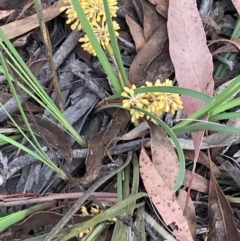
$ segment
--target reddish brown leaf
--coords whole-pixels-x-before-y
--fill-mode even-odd
[[[177,180],[180,166],[179,165],[179,161],[174,149],[170,142],[168,137],[164,130],[159,126],[151,122],[147,122],[150,128],[151,140],[151,144],[152,160],[155,167],[161,177],[167,185],[171,191],[172,191]]]
[[[156,9],[158,13],[162,15],[163,17],[167,18],[168,11],[169,1],[170,0],[150,0],[148,1],[154,5],[156,5]]]
[[[210,53],[206,44],[206,38],[201,19],[197,7],[196,1],[192,0],[178,0],[180,1],[169,0],[168,21],[168,30],[170,46],[170,53],[175,69],[176,78],[180,87],[183,87],[198,91],[212,96],[214,83],[212,77],[213,66],[211,53]],[[191,97],[182,96],[185,114],[189,116],[201,108],[204,104],[204,102]],[[197,161],[204,132],[203,131],[193,132],[192,134],[195,150],[193,172],[195,172],[196,163]],[[189,181],[192,182],[193,178]],[[207,116],[206,118],[203,120],[207,120]]]
[[[239,15],[240,13],[240,1],[238,0],[232,0],[232,2],[234,5],[238,13]]]
[[[193,241],[193,240],[186,217],[183,214],[183,212],[176,199],[176,197],[169,188],[162,178],[158,173],[150,159],[144,147],[142,147],[139,159],[140,165],[140,173],[146,190],[151,200],[163,219],[167,226],[168,225],[175,224],[175,229],[173,229],[173,234],[177,236],[180,239],[186,241]]]
[[[177,1],[169,0],[168,30],[170,46],[170,54],[175,68],[176,76],[179,86],[195,90],[212,96],[213,86],[212,74],[213,68],[212,57],[206,44],[206,38],[199,13],[197,8],[196,1],[182,0]],[[203,106],[203,102],[194,98],[183,96],[184,108],[185,112],[188,116],[192,114]]]
[[[192,235],[192,238],[193,236],[195,241],[196,236],[197,220],[196,221],[195,209],[194,204],[190,198],[189,204],[187,208],[188,208],[186,218],[188,222],[189,228]],[[186,199],[187,193],[185,190],[181,189],[178,192],[177,201],[182,210],[184,210],[185,203]]]
[[[1,10],[0,13],[0,19],[3,19],[16,11],[17,10]]]
[[[226,198],[218,184],[211,170],[211,174],[209,190],[208,210],[209,218],[209,235],[208,240],[211,241],[238,241],[240,240],[240,236],[237,229],[236,225],[234,221],[234,216],[231,208],[229,203]]]
[[[39,24],[37,14],[34,14],[34,15],[27,17],[23,19],[12,22],[3,26],[1,26],[2,29],[9,39],[12,39],[21,35],[39,26]],[[43,10],[43,13],[44,19],[46,22],[54,18],[60,14],[59,8],[63,6],[63,4],[62,0],[59,0],[46,9]]]

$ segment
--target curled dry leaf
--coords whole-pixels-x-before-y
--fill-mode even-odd
[[[166,19],[157,13],[154,6],[145,0],[141,1],[143,9],[144,16],[144,20],[143,27],[145,43],[139,51],[130,67],[129,74],[129,79],[131,83],[137,85],[135,86],[140,86],[144,84],[146,80],[155,82],[156,79],[166,80],[173,71],[173,67],[170,58],[169,54],[167,36]]]
[[[154,205],[160,214],[164,222],[168,225],[175,224],[175,229],[173,229],[173,234],[180,239],[186,241],[193,241],[193,239],[189,227],[186,217],[184,216],[181,208],[177,201],[174,193],[170,190],[168,186],[161,177],[151,161],[144,147],[142,147],[140,154],[139,160],[140,164],[140,172],[144,185],[149,196]]]
[[[227,42],[233,45],[239,50],[240,50],[240,39],[231,40],[222,38],[219,39],[210,41],[208,45],[209,46],[210,46],[215,43],[223,42]]]
[[[203,23],[207,24],[213,27],[214,28],[216,29],[214,30],[219,30],[221,29],[218,25],[213,19],[212,17],[211,19],[211,17],[207,15],[203,15],[201,14],[200,16]]]
[[[168,8],[169,4],[169,0],[150,0],[148,1],[154,5],[156,5],[156,9],[158,13],[162,15],[163,17],[167,18]]]
[[[213,173],[210,167],[211,178],[210,176],[209,197],[208,203],[209,225],[209,233],[208,240],[211,241],[238,241],[240,240],[240,236],[237,229],[236,225],[234,221],[234,216],[231,208],[229,203],[226,198],[218,184],[215,178]]]
[[[225,45],[219,48],[213,52],[212,51],[212,56],[214,56],[218,54],[230,52],[239,52],[239,49],[235,46],[231,44],[226,44],[228,45]]]
[[[113,139],[117,138],[120,133],[124,131],[126,127],[129,122],[129,117],[127,111],[122,109],[120,109],[116,111],[116,112],[113,119],[112,120],[106,128],[97,134],[93,137],[91,139],[88,144],[88,147],[89,151],[86,160],[86,174],[78,181],[82,184],[87,184],[94,180],[97,176],[102,166],[102,160],[105,155],[105,152],[110,150],[107,150]]]
[[[139,25],[127,15],[126,16],[126,21],[128,25],[129,29],[135,44],[136,52],[138,53],[140,49],[144,46],[145,42],[145,39],[143,34],[143,30],[141,26]]]

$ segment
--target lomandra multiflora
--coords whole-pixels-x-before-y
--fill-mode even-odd
[[[170,112],[171,114],[175,114],[176,111],[183,108],[183,104],[179,94],[172,93],[158,92],[153,92],[141,93],[135,94],[134,91],[136,88],[135,84],[130,87],[132,88],[124,87],[124,91],[121,95],[125,98],[122,102],[123,108],[129,109],[131,116],[131,121],[134,122],[140,118],[140,117],[144,117],[144,113],[139,110],[134,109],[131,107],[138,107],[144,109],[153,114],[157,116],[161,116],[162,114]],[[152,86],[172,86],[173,82],[168,79],[162,84],[158,78],[154,85],[150,82],[147,81],[145,84],[149,87]]]
[[[104,50],[109,46],[110,42],[110,38],[108,28],[106,21],[106,17],[104,9],[103,0],[78,0],[81,5],[84,12],[92,28],[94,33]],[[65,6],[61,7],[60,10],[61,12],[66,11],[67,19],[66,23],[69,24],[72,30],[79,29],[77,30],[82,30],[82,26],[79,20],[76,12],[72,4],[72,0],[63,0]],[[79,41],[83,43],[82,48],[86,51],[95,56],[96,53],[89,40],[88,36],[85,33],[84,37],[80,38]],[[108,0],[109,7],[110,9],[110,13],[112,17],[116,17],[117,10],[118,8],[116,0]],[[116,36],[118,36],[118,32],[117,32],[120,28],[117,22],[113,20],[113,25],[115,32]]]
[[[151,92],[134,94],[136,93],[134,91],[136,88],[135,84],[130,87],[123,87],[123,91],[121,95],[124,99],[122,101],[122,107],[129,110],[131,117],[131,121],[134,122],[145,116],[145,114],[139,110],[133,109],[136,107],[143,109],[155,115],[156,116],[160,116],[165,113],[170,113],[174,114],[177,110],[183,108],[183,104],[179,94],[174,93],[156,92]],[[110,39],[104,8],[103,0],[78,0],[84,12],[95,35],[97,39],[105,51],[106,49],[110,56],[112,56],[112,51],[110,45]],[[63,0],[64,5],[59,11],[66,11],[67,19],[66,23],[69,24],[72,30],[78,29],[79,31],[83,30],[80,22],[71,0]],[[79,41],[83,43],[82,48],[86,51],[95,56],[96,53],[89,40],[88,36],[85,33],[84,37],[80,38]],[[158,86],[173,86],[173,82],[168,79],[162,84],[159,79],[153,84],[147,81],[143,87]],[[118,8],[116,0],[108,0],[111,17],[116,17],[117,10]],[[117,30],[121,29],[116,21],[112,20],[116,36],[118,36]],[[149,120],[149,115],[145,117]]]

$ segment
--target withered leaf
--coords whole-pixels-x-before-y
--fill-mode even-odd
[[[105,152],[109,146],[112,140],[124,132],[126,127],[129,122],[129,118],[128,113],[126,110],[120,109],[116,111],[116,112],[113,119],[112,120],[106,128],[97,134],[89,141],[88,146],[89,151],[86,160],[86,174],[78,181],[82,184],[87,184],[92,181],[96,178],[102,166],[102,160],[105,154]]]
[[[157,13],[153,5],[146,1],[141,1],[144,13],[144,25],[143,23],[144,37],[146,42],[143,46],[139,51],[132,64],[129,71],[129,79],[131,83],[137,86],[143,85],[147,80],[153,82],[157,79],[164,80],[173,72],[173,67],[170,58],[169,54],[167,38],[167,34],[166,19]]]
[[[240,240],[240,236],[235,223],[234,220],[234,216],[231,208],[229,203],[226,198],[218,184],[210,167],[210,174],[211,172],[209,191],[208,209],[209,221],[209,233],[208,240],[211,241],[238,241]]]
[[[175,194],[169,188],[167,184],[166,184],[161,176],[155,168],[143,146],[140,153],[139,161],[140,165],[140,173],[146,190],[151,200],[161,216],[164,222],[168,225],[175,224],[175,229],[173,229],[173,234],[177,236],[180,239],[186,241],[193,241],[192,235],[190,231],[189,225],[186,218],[183,214],[182,210],[176,199]]]
[[[30,125],[34,133],[43,139],[44,142],[52,147],[60,153],[61,153],[68,163],[71,163],[72,159],[72,151],[70,143],[66,137],[63,132],[57,125],[50,121],[44,118],[42,118],[38,116],[32,116],[28,115],[27,117]],[[22,117],[16,115],[15,114],[14,119],[21,128],[26,129],[26,127]]]

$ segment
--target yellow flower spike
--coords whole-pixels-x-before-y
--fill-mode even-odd
[[[87,216],[90,215],[88,212],[86,207],[84,206],[81,207],[81,212],[83,216]]]
[[[154,85],[155,86],[162,86],[161,81],[158,79],[157,79]]]
[[[128,109],[130,109],[131,105],[129,101],[125,101],[125,99],[122,104],[122,107]]]
[[[142,108],[143,108],[143,107],[142,103],[138,102],[136,104],[137,107]]]
[[[128,98],[129,96],[126,92],[122,92],[121,95],[123,97]]]
[[[84,12],[98,40],[104,49],[108,46],[110,42],[110,38],[108,28],[106,23],[106,19],[104,7],[103,0],[78,0],[81,5]],[[64,6],[60,8],[61,13],[62,12],[66,11],[67,19],[66,23],[71,25],[71,29],[73,30],[75,29],[82,30],[82,26],[79,20],[76,12],[72,4],[71,0],[63,0]],[[93,48],[87,36],[83,37],[78,41],[83,42],[82,46],[84,50],[95,56],[96,56],[95,50]],[[117,4],[117,0],[109,0],[108,2],[111,16],[116,17],[117,10],[118,8]],[[120,28],[117,22],[113,20],[113,26],[115,31],[119,30]],[[117,32],[114,33],[118,36]]]
[[[77,21],[71,25],[70,28],[73,30],[77,29],[79,24],[81,23]]]
[[[100,213],[101,211],[97,205],[96,208],[93,207],[92,206],[90,211],[92,215],[96,215]]]
[[[145,83],[147,87],[152,87],[153,85],[151,82],[147,81]]]
[[[149,106],[149,101],[146,99],[142,99],[140,100],[142,104],[147,106],[148,104]]]

